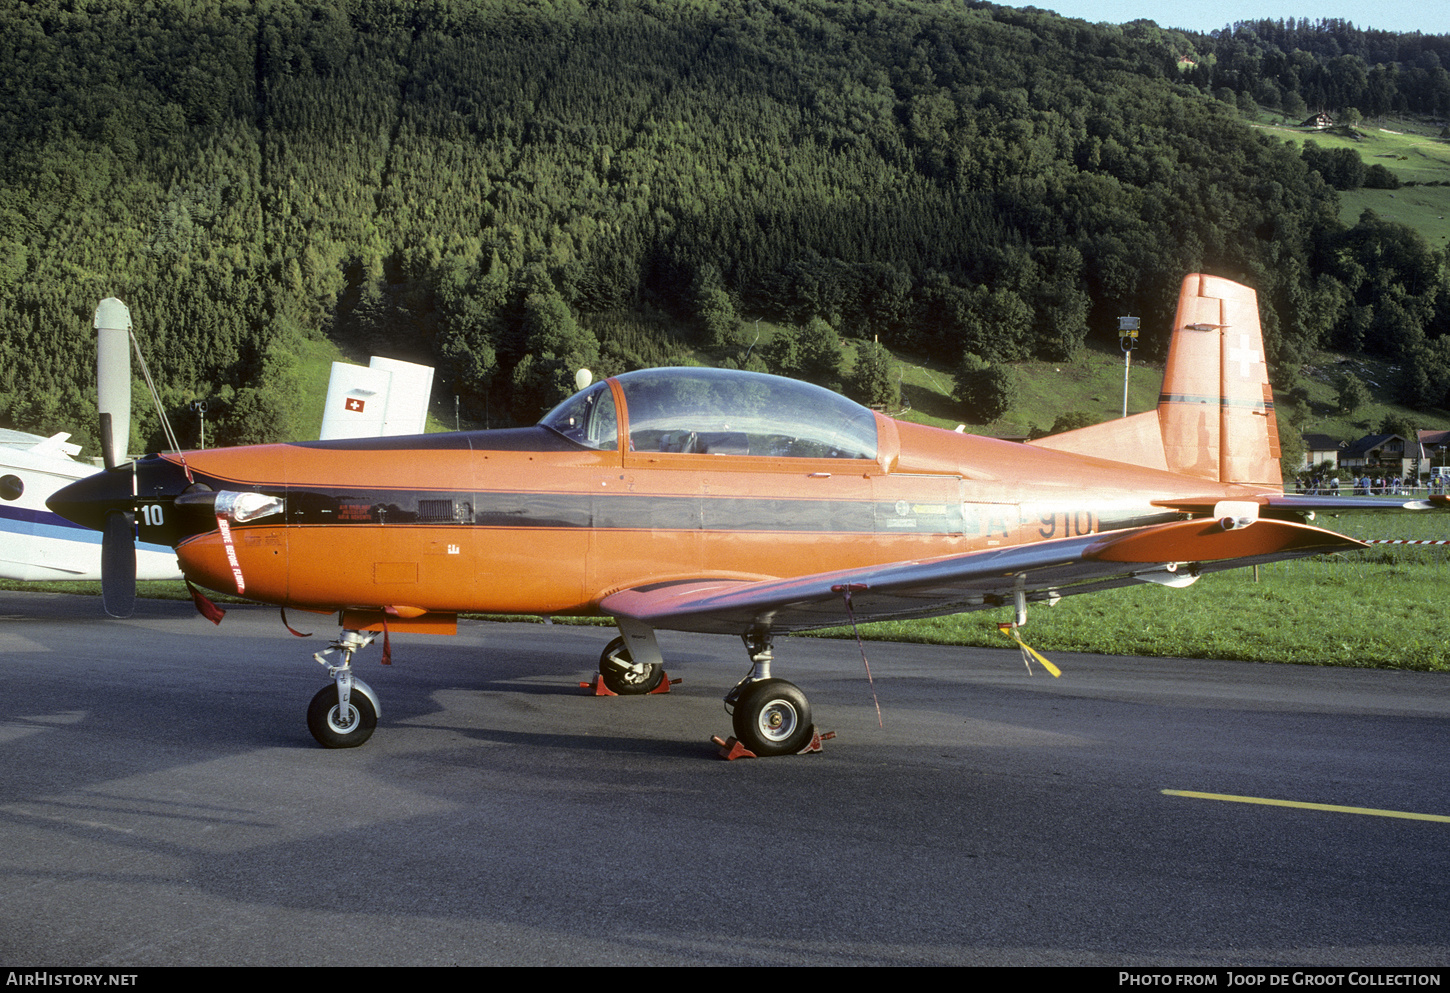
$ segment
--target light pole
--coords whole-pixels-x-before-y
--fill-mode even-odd
[[[1136,347],[1139,335],[1140,321],[1139,317],[1121,316],[1119,320],[1119,331],[1120,345],[1125,357],[1124,389],[1123,396],[1123,409],[1122,416],[1126,419],[1127,413],[1129,377],[1131,351]]]
[[[199,448],[205,450],[205,413],[209,407],[206,400],[197,400],[190,403],[190,409],[199,414],[200,431]]]

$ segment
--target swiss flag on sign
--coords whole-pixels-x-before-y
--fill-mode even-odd
[[[350,397],[345,400],[345,409],[352,412],[363,412],[365,403],[363,399]]]

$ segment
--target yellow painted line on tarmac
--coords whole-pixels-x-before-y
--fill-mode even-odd
[[[1442,815],[1359,807],[1315,803],[1267,798],[1165,789],[1161,791],[1164,795],[1231,802],[1297,808],[1321,811],[1438,822],[1450,824],[1450,816]]]

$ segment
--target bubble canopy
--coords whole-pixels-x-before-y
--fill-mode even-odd
[[[635,371],[615,378],[625,399],[630,451],[813,458],[876,459],[878,442],[875,416],[870,410],[824,388],[796,380],[747,371],[697,368],[665,368]],[[542,419],[540,424],[585,447],[604,450],[617,448],[620,417],[607,380],[571,396]]]

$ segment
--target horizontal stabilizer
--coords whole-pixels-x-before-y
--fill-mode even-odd
[[[1119,536],[1110,533],[1103,536],[1100,544],[1086,550],[1086,557],[1105,562],[1140,563],[1173,562],[1205,562],[1279,555],[1312,554],[1350,550],[1365,547],[1362,543],[1330,531],[1284,521],[1260,520],[1246,527],[1226,529],[1215,519],[1197,519],[1171,523],[1129,532]]]
[[[1400,511],[1450,510],[1450,496],[1440,494],[1410,498],[1300,494],[1262,494],[1236,497],[1235,499],[1258,503],[1260,507],[1290,511],[1295,513],[1353,511],[1387,512]],[[1199,498],[1178,498],[1153,501],[1154,505],[1190,513],[1210,513],[1222,496],[1206,496]]]

